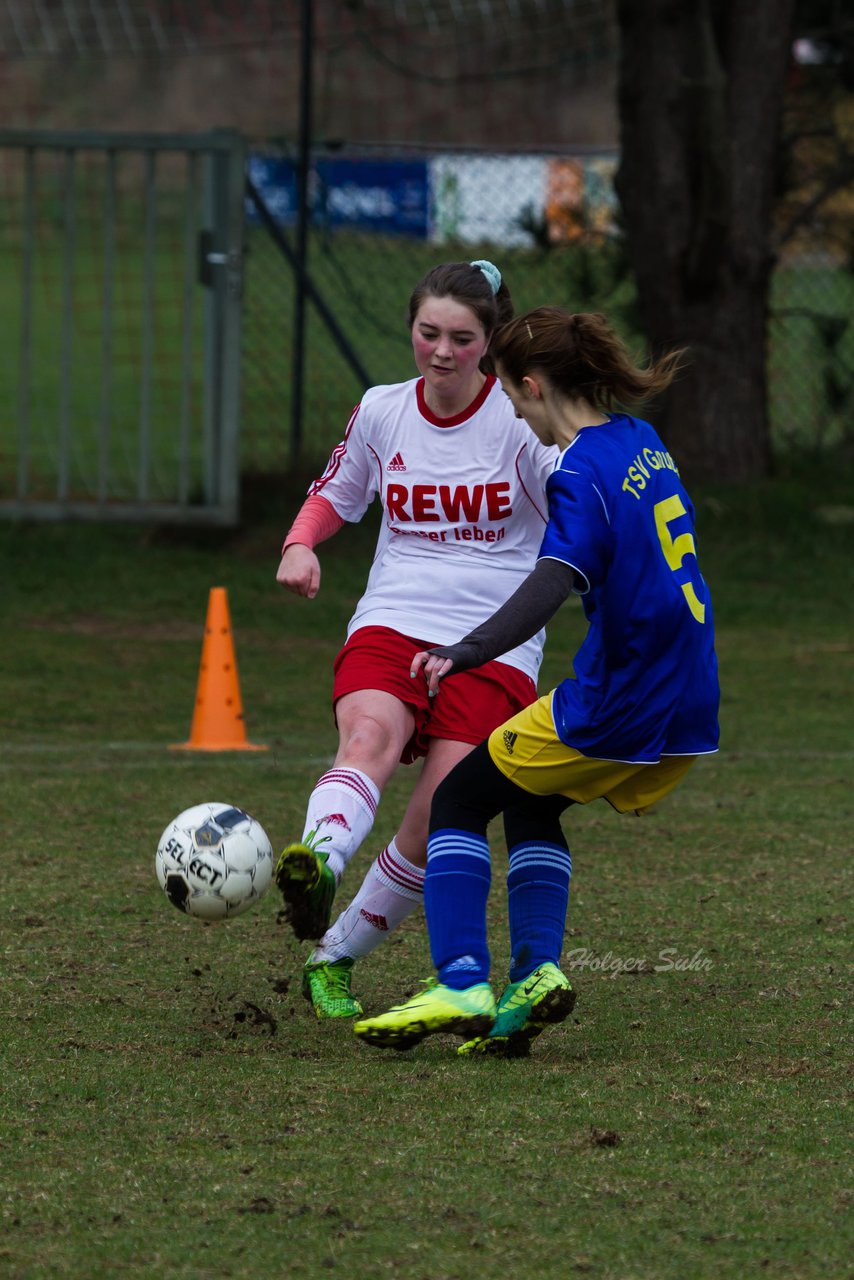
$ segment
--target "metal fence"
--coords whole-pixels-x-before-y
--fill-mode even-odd
[[[298,156],[284,149],[249,147],[236,134],[167,135],[0,134],[0,302],[6,339],[0,353],[0,514],[232,522],[238,518],[239,475],[286,473],[296,462],[320,465],[341,436],[352,408],[368,384],[401,380],[414,374],[406,316],[409,293],[422,274],[439,261],[489,257],[501,268],[519,310],[547,301],[608,312],[633,346],[643,344],[619,231],[613,180],[615,153],[568,148],[522,153],[382,147],[312,151],[308,175],[309,218],[301,262],[297,231]],[[812,240],[781,262],[774,281],[769,346],[771,416],[775,447],[823,450],[850,432],[854,365],[854,276],[841,252]]]
[[[284,248],[272,238],[250,203],[248,210],[244,320],[242,456],[245,471],[285,470],[295,457],[322,460],[340,438],[352,408],[367,385],[401,380],[415,375],[407,319],[408,297],[420,277],[437,262],[489,257],[501,268],[518,310],[552,299],[578,307],[608,302],[631,333],[631,288],[616,266],[620,258],[613,179],[617,154],[580,148],[521,153],[374,147],[312,154],[307,272],[310,291],[306,320],[303,413],[294,418],[294,373],[291,357],[298,304],[293,260],[296,244],[296,155],[261,150],[250,155],[248,171],[253,188],[264,202]],[[338,341],[328,320],[329,312],[347,340]]]
[[[553,152],[515,153],[377,148],[313,153],[307,267],[311,285],[345,331],[369,382],[395,381],[414,375],[405,311],[410,290],[424,271],[439,261],[489,257],[503,270],[518,310],[548,301],[607,312],[634,347],[645,341],[636,319],[634,289],[622,251],[613,177],[618,158],[614,152],[567,148]],[[295,274],[288,260],[252,216],[248,222],[244,329],[242,455],[244,470],[285,471],[296,454],[321,461],[335,444],[365,383],[332,340],[319,308],[309,301],[305,355],[305,401],[299,424],[292,417]],[[826,234],[820,225],[781,258],[773,282],[768,340],[769,404],[773,444],[778,454],[794,449],[822,452],[854,434],[854,279],[843,236]],[[259,149],[250,157],[249,170],[287,246],[294,245],[296,155]],[[845,225],[854,226],[854,200]]]
[[[5,338],[0,366],[0,514],[52,518],[176,519],[186,522],[232,523],[237,518],[244,143],[237,134],[121,135],[104,133],[0,132],[0,297]]]

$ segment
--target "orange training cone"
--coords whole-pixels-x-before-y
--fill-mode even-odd
[[[215,586],[210,593],[190,741],[174,745],[174,749],[209,751],[248,750],[266,750],[266,746],[260,746],[247,742],[226,590]]]

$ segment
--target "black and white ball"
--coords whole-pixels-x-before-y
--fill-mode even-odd
[[[225,803],[203,803],[183,811],[166,827],[159,841],[155,858],[156,875],[162,889],[175,907],[188,915],[209,921],[226,919],[242,914],[259,901],[271,884],[273,865],[271,843],[260,823],[243,810]]]

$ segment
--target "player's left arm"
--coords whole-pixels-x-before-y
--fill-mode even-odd
[[[508,600],[492,616],[455,644],[420,652],[413,658],[410,675],[414,678],[423,666],[431,697],[436,694],[441,679],[448,675],[480,666],[525,642],[543,628],[579,583],[573,567],[562,561],[544,557]]]

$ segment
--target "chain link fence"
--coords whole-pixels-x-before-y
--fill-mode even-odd
[[[316,159],[312,169],[312,220],[308,249],[308,271],[312,285],[347,337],[360,369],[339,349],[317,305],[309,304],[305,365],[305,409],[299,453],[319,460],[334,446],[366,384],[400,381],[415,375],[407,319],[408,296],[421,276],[438,262],[489,257],[501,268],[518,310],[556,299],[578,308],[605,304],[610,263],[617,259],[612,153],[515,155],[365,149]],[[242,436],[244,468],[251,471],[283,470],[297,451],[291,415],[293,327],[296,303],[294,272],[286,254],[294,233],[295,162],[285,154],[256,154],[248,168],[286,243],[284,253],[249,209],[245,279]]]
[[[251,140],[248,176],[269,203],[279,242],[247,203],[242,342],[241,467],[245,472],[282,474],[300,460],[324,460],[367,383],[398,380],[414,373],[406,321],[406,301],[416,280],[437,261],[486,257],[500,265],[519,309],[548,301],[606,310],[633,345],[644,346],[621,244],[613,186],[619,22],[615,0],[311,0],[249,0],[239,5],[212,0],[6,0],[0,7],[1,102],[6,126],[199,131],[224,126]],[[770,409],[774,447],[822,452],[854,433],[854,198],[850,173],[854,95],[842,89],[815,43],[806,49],[790,86],[781,165],[786,171],[777,229],[782,250],[773,284],[768,353]],[[295,423],[295,188],[307,10],[312,15],[313,120],[307,268],[314,293],[307,303],[301,422]],[[15,353],[8,343],[0,366],[13,386]],[[82,347],[77,343],[74,376],[87,389]],[[131,331],[136,313],[132,301],[122,314]],[[87,241],[82,207],[75,234]]]
[[[562,151],[529,153],[363,148],[313,156],[308,266],[311,282],[350,340],[369,383],[397,381],[415,375],[406,318],[409,293],[422,274],[437,262],[489,258],[502,269],[518,311],[550,301],[579,310],[605,310],[636,350],[645,344],[636,316],[634,290],[623,252],[613,178],[618,156],[613,152]],[[309,303],[305,361],[305,400],[301,437],[291,421],[295,295],[294,269],[255,217],[248,216],[244,314],[242,457],[245,471],[285,471],[296,456],[321,462],[339,439],[365,384],[335,343],[316,306]],[[775,449],[823,451],[850,436],[854,381],[854,276],[845,252],[845,207],[832,236],[825,228],[804,237],[781,258],[774,280],[769,338],[769,405]],[[294,237],[295,159],[289,153],[257,150],[249,168],[287,243]]]
[[[320,466],[342,435],[351,411],[368,385],[402,380],[415,375],[406,315],[410,291],[423,274],[439,261],[488,258],[499,265],[519,311],[548,301],[609,314],[634,349],[644,348],[613,188],[616,153],[571,148],[527,153],[382,147],[317,151],[312,158],[307,268],[311,288],[307,302],[301,404],[296,401],[295,152],[257,145],[251,151],[246,176],[269,212],[267,226],[250,198],[245,203],[240,386],[240,470],[247,476],[282,475],[297,465]],[[155,230],[146,235],[146,157],[117,158],[113,189],[84,154],[73,171],[74,204],[68,204],[70,154],[60,150],[38,161],[31,218],[26,215],[25,153],[5,152],[0,164],[0,241],[6,249],[0,268],[0,302],[10,337],[0,359],[0,390],[6,409],[0,443],[4,493],[14,491],[22,456],[14,421],[27,421],[28,485],[57,490],[57,458],[65,469],[60,490],[98,497],[108,478],[113,499],[138,497],[141,439],[146,439],[147,497],[166,494],[190,454],[178,445],[183,435],[194,439],[191,483],[200,484],[202,312],[194,229],[188,222],[183,168],[170,176],[169,163],[159,164]],[[845,248],[854,218],[842,192],[832,222],[798,232],[779,261],[773,283],[768,347],[769,405],[775,451],[825,454],[854,434],[854,277]],[[114,221],[110,268],[99,235],[109,197]],[[23,331],[12,301],[29,278],[28,333]],[[181,359],[191,333],[192,367]],[[60,251],[71,233],[73,259]],[[107,408],[115,424],[106,436]]]

